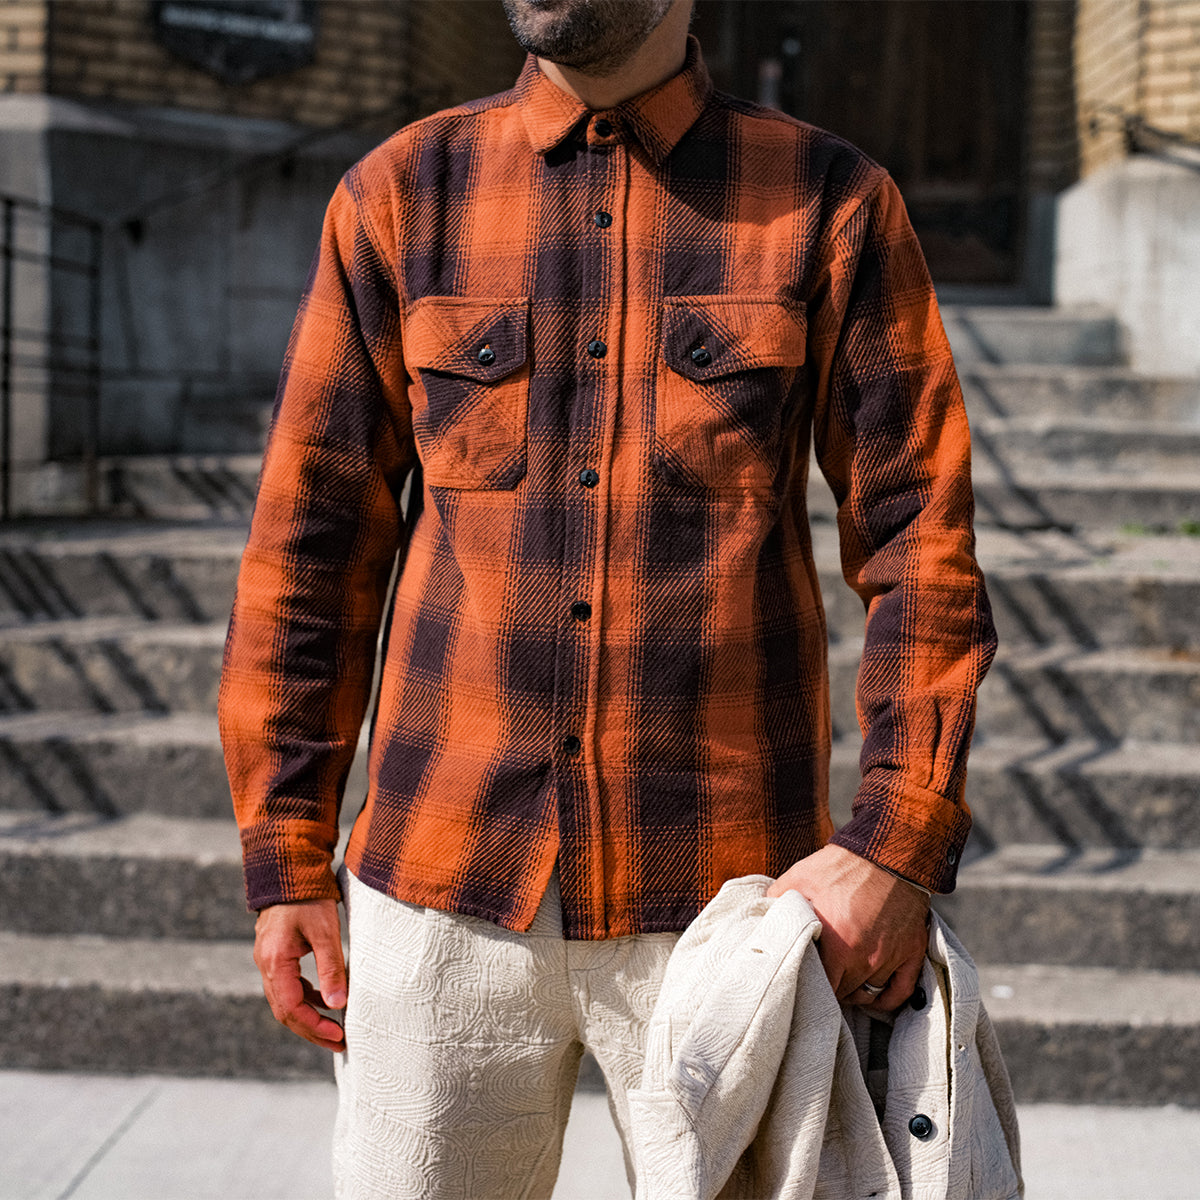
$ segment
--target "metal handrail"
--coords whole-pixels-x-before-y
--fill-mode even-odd
[[[112,225],[124,227],[137,238],[145,221],[159,212],[188,202],[198,196],[292,163],[302,152],[322,142],[357,130],[369,123],[398,118],[410,121],[426,102],[438,99],[432,92],[415,90],[397,94],[384,105],[358,109],[336,124],[303,131],[287,141],[277,150],[220,168],[142,203],[111,221]]]
[[[1102,128],[1106,117],[1114,119],[1114,126],[1122,132],[1128,153],[1155,157],[1200,171],[1200,140],[1176,131],[1165,130],[1149,123],[1140,115],[1114,105],[1104,105],[1097,108],[1090,119],[1089,127],[1094,134]]]
[[[424,105],[444,103],[444,97],[416,89],[398,94],[382,105],[358,110],[334,126],[303,130],[275,150],[202,175],[123,212],[99,218],[66,207],[16,195],[0,194],[0,522],[12,516],[14,394],[18,389],[16,375],[23,369],[43,370],[58,375],[57,386],[69,386],[63,376],[78,378],[86,403],[81,453],[89,509],[97,510],[100,498],[99,454],[101,435],[101,317],[103,257],[106,237],[123,234],[135,243],[141,240],[146,222],[160,213],[211,192],[290,164],[309,147],[381,120],[412,120]],[[25,262],[46,270],[82,277],[88,284],[87,331],[32,330],[19,325],[14,316],[15,266]],[[89,251],[80,259],[56,252],[54,230],[66,227],[86,231]],[[43,251],[17,245],[18,218],[23,215],[43,220],[47,246]],[[118,287],[115,302],[124,310],[130,302],[126,290]],[[121,239],[108,243],[115,254],[121,251]],[[121,325],[128,327],[130,314],[126,311]],[[122,267],[120,258],[108,266]]]

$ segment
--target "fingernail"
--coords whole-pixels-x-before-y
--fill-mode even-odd
[[[340,1009],[345,1006],[347,998],[346,992],[340,989],[330,993],[324,997],[327,1007],[334,1009]]]

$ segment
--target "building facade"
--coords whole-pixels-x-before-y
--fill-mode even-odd
[[[6,253],[0,454],[7,512],[86,505],[98,460],[111,455],[227,453],[257,448],[274,379],[327,197],[346,166],[396,126],[444,105],[506,88],[521,66],[498,0],[3,0],[0,4],[0,181]],[[1117,311],[1128,331],[1133,364],[1168,373],[1200,373],[1200,169],[1200,0],[699,0],[696,27],[718,84],[844,134],[889,168],[903,189],[938,285],[950,298],[1101,305]]]

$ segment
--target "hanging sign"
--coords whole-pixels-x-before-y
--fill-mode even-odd
[[[317,22],[317,0],[154,0],[152,14],[157,40],[172,53],[229,84],[241,84],[296,69],[312,61],[316,44]]]

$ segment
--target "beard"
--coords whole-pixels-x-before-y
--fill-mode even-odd
[[[501,0],[514,36],[522,48],[540,58],[595,76],[609,75],[620,69],[639,49],[647,37],[662,22],[674,0],[505,0]]]

